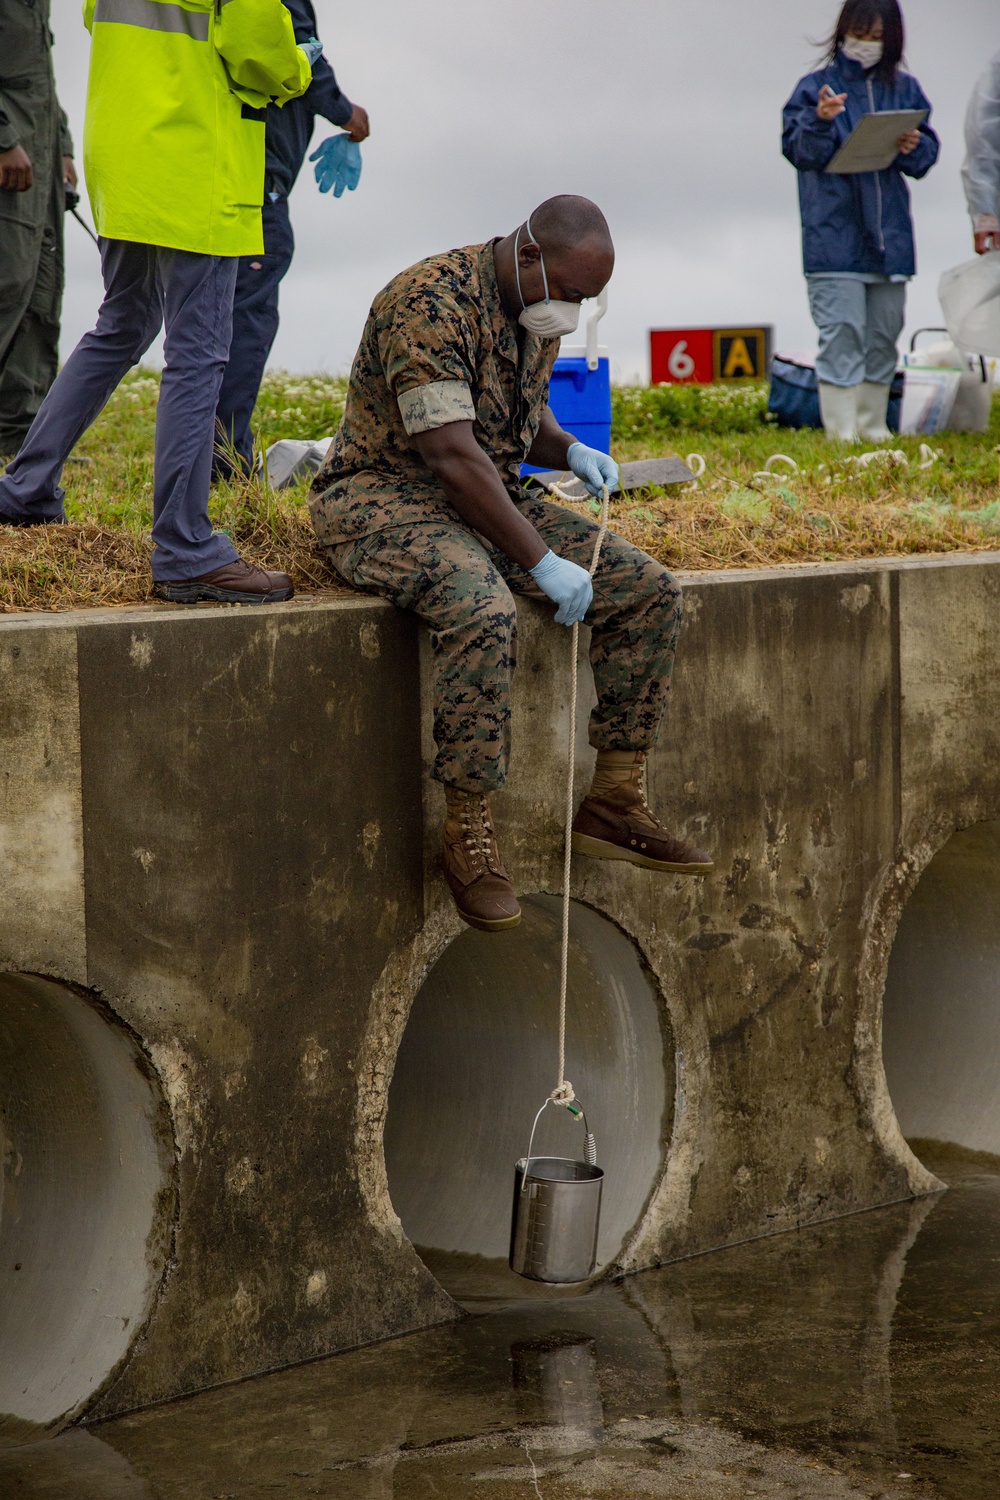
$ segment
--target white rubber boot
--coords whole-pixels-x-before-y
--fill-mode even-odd
[[[829,440],[855,444],[858,440],[858,392],[861,387],[842,387],[820,382],[819,387],[820,406],[824,429]]]
[[[892,435],[887,425],[887,412],[891,386],[864,382],[857,389],[857,428],[859,436],[866,441],[874,443],[882,443],[890,440]]]

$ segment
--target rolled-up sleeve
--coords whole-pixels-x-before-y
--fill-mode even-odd
[[[445,380],[414,387],[399,393],[397,401],[405,430],[411,436],[459,421],[471,421],[475,419],[475,409],[470,387],[463,381]]]
[[[390,323],[380,336],[380,354],[389,389],[396,401],[406,433],[411,436],[456,422],[476,420],[473,393],[473,361],[470,355],[470,324],[454,295],[423,284],[398,300]]]

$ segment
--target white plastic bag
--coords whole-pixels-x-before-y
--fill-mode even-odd
[[[1000,251],[993,251],[944,272],[939,283],[939,295],[948,331],[955,344],[963,351],[986,356],[1000,357]]]
[[[300,440],[290,439],[280,440],[269,447],[266,454],[266,469],[268,484],[275,490],[289,487],[306,475],[318,472],[325,460],[332,438],[326,438],[319,440]]]
[[[902,435],[931,434],[947,429],[963,375],[959,370],[941,369],[924,369],[907,367],[904,394],[901,409],[899,430]]]
[[[919,349],[915,347],[919,333],[941,333],[945,330],[925,329],[915,334],[908,354],[904,356],[904,365],[909,370],[920,368],[954,369],[960,372],[960,383],[948,421],[948,430],[986,432],[991,414],[996,361],[981,356],[963,353],[950,339],[943,339]]]

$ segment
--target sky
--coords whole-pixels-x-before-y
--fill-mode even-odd
[[[424,256],[510,231],[542,200],[561,191],[583,194],[599,202],[611,225],[618,257],[601,334],[617,380],[647,380],[650,327],[774,324],[776,349],[815,348],[802,277],[795,172],[780,153],[780,110],[798,79],[816,64],[816,40],[831,31],[839,6],[822,0],[399,0],[314,0],[321,38],[344,92],[369,110],[372,123],[359,189],[338,201],[317,192],[307,163],[291,198],[297,253],[281,293],[282,322],[270,363],[297,372],[348,371],[372,297],[395,273]],[[942,271],[971,257],[971,233],[960,182],[965,109],[975,80],[1000,45],[1000,9],[994,0],[907,0],[907,63],[929,96],[943,147],[937,167],[912,187],[920,269],[909,291],[908,330],[942,323],[936,285]],[[88,43],[75,0],[57,0],[52,7],[58,84],[81,154]],[[69,220],[63,356],[94,322],[101,291],[97,252],[80,227]],[[334,130],[318,120],[315,142]]]

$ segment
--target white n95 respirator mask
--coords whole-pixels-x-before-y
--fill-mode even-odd
[[[880,40],[867,40],[847,35],[842,44],[842,49],[846,57],[858,63],[867,71],[881,63],[884,53],[884,43]]]
[[[544,257],[539,246],[540,260],[545,296],[543,301],[529,305],[525,303],[520,281],[518,253],[521,229],[519,227],[515,240],[515,268],[518,292],[523,306],[518,321],[528,332],[542,339],[556,339],[575,332],[579,324],[580,304],[553,299],[549,297]],[[539,243],[534,239],[529,216],[525,226],[531,243]]]

